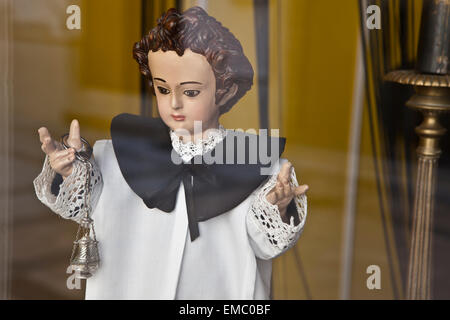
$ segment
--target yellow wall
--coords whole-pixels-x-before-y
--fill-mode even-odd
[[[358,25],[356,1],[302,1],[281,1],[282,33],[282,91],[283,98],[282,125],[288,141],[286,155],[295,166],[300,183],[307,183],[310,187],[308,194],[308,202],[309,212],[305,230],[298,244],[294,249],[301,256],[312,299],[338,299],[343,212],[345,192],[346,155],[348,143]],[[274,298],[306,299],[305,288],[298,271],[294,253],[292,250],[274,262]]]
[[[392,276],[389,264],[386,244],[384,237],[383,223],[381,217],[380,205],[375,177],[374,163],[370,133],[369,122],[369,116],[366,104],[363,115],[363,125],[361,135],[360,165],[358,175],[358,196],[356,206],[354,253],[354,259],[352,267],[352,298],[363,299],[394,299]],[[366,274],[366,270],[369,265],[379,265],[381,273],[381,290],[368,290],[366,286],[366,279],[370,275]],[[396,252],[394,246],[389,246],[393,256],[393,263],[395,268],[394,275],[397,286],[400,286],[399,280],[397,260]],[[392,223],[387,215],[386,224],[387,229],[392,231]]]
[[[133,44],[141,39],[141,28],[140,23],[141,12],[140,1],[115,1],[101,0],[91,1],[83,0],[81,4],[83,15],[80,48],[79,69],[77,70],[78,92],[73,99],[72,112],[67,115],[67,120],[74,117],[78,117],[80,121],[80,126],[92,130],[93,139],[104,138],[109,138],[109,127],[112,116],[122,112],[140,113],[140,74],[136,63],[132,57]]]
[[[282,56],[281,73],[282,127],[288,143],[285,155],[293,162],[300,180],[310,186],[308,203],[309,215],[305,230],[297,246],[274,262],[274,298],[299,299],[307,298],[305,287],[299,272],[298,258],[300,256],[312,299],[335,299],[339,297],[342,255],[343,225],[349,134],[354,83],[359,21],[357,1],[344,1],[340,2],[329,0],[305,1],[281,1],[281,28]],[[375,180],[367,114],[364,112],[361,141],[361,155],[358,185],[352,277],[351,298],[392,298],[392,290]],[[366,286],[366,267],[371,264],[380,265],[382,272],[382,290],[368,290]]]

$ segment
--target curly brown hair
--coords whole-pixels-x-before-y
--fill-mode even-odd
[[[138,62],[140,71],[149,81],[153,94],[155,94],[153,85],[151,72],[148,62],[148,52],[161,50],[165,52],[169,50],[175,51],[181,57],[186,49],[205,56],[212,68],[216,79],[216,91],[215,98],[216,104],[235,82],[238,87],[236,94],[225,104],[221,108],[220,113],[222,114],[230,110],[233,105],[250,89],[253,83],[253,68],[244,53],[241,44],[230,31],[214,18],[210,16],[201,7],[193,7],[181,13],[172,7],[157,20],[157,26],[133,46],[133,58]]]

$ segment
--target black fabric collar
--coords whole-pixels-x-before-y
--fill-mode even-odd
[[[261,174],[260,168],[269,166],[261,163],[259,155],[255,164],[226,164],[227,151],[224,147],[229,139],[241,139],[245,136],[246,142],[255,137],[259,143],[260,136],[237,131],[229,131],[223,140],[216,145],[214,149],[202,156],[197,156],[189,163],[183,163],[177,153],[173,151],[170,137],[169,129],[160,118],[150,118],[126,113],[122,113],[113,118],[111,125],[111,136],[114,150],[122,175],[130,187],[144,202],[148,208],[157,208],[165,212],[171,212],[175,208],[177,192],[182,180],[184,185],[191,241],[195,240],[199,236],[198,223],[217,216],[234,208],[249,196],[268,177]],[[214,156],[223,149],[223,163],[206,164],[202,161],[204,156]],[[268,137],[268,143],[270,147],[270,139],[279,139],[278,158],[283,153],[286,138]],[[249,144],[245,144],[246,159],[249,159]],[[234,154],[236,158],[238,144],[234,143]]]

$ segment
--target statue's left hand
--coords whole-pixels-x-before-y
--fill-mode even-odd
[[[292,166],[291,162],[286,162],[282,167],[277,177],[277,183],[275,187],[266,195],[266,199],[272,204],[277,205],[282,219],[284,223],[289,223],[289,218],[286,214],[287,208],[289,204],[295,196],[298,196],[303,194],[309,189],[308,185],[301,185],[297,187],[292,187],[289,182]]]

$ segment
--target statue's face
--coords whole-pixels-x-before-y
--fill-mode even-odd
[[[152,75],[159,113],[165,124],[173,130],[182,129],[188,130],[191,136],[194,132],[194,121],[202,121],[202,131],[218,126],[219,108],[215,103],[216,80],[212,68],[204,56],[193,52],[187,48],[181,57],[174,51],[168,51],[164,52],[161,50],[154,52],[150,51],[148,55],[149,65]]]

